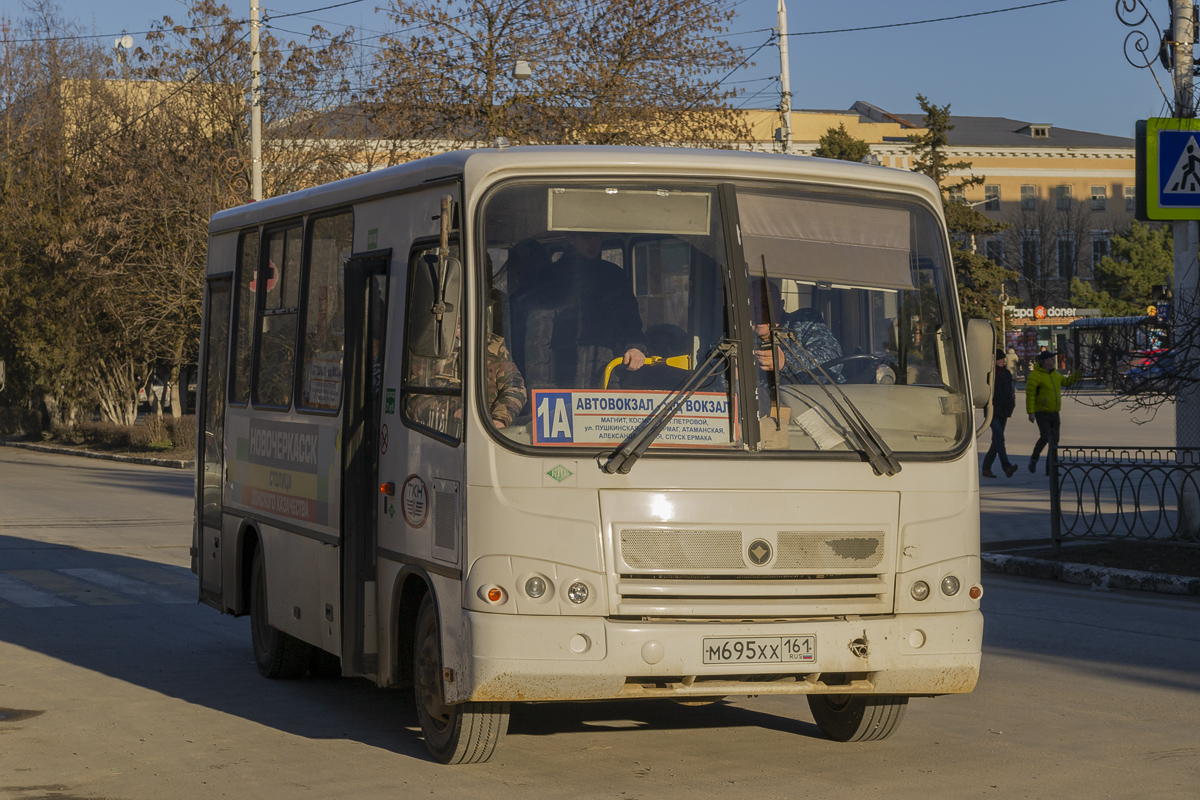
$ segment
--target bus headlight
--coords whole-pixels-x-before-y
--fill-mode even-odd
[[[570,585],[566,593],[569,600],[576,604],[582,604],[586,602],[590,594],[588,586],[582,582],[576,581]]]
[[[916,581],[911,588],[911,595],[915,600],[920,601],[927,599],[930,593],[930,586],[924,581]]]
[[[960,581],[955,575],[947,575],[942,580],[940,585],[942,593],[948,597],[954,596],[960,589]]]
[[[535,575],[527,580],[525,584],[525,593],[530,597],[536,599],[540,598],[547,592],[547,582],[544,578]]]

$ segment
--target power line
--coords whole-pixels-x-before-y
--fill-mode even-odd
[[[74,41],[93,40],[119,37],[124,35],[141,36],[165,32],[161,30],[150,30],[129,32],[124,30],[119,33],[43,37],[39,38],[13,39],[0,39],[0,44],[18,44],[37,43],[57,41]],[[280,18],[310,14],[360,3],[365,0],[350,0],[341,3],[285,14],[274,15],[270,18]],[[221,20],[205,25],[188,26],[182,29],[186,32],[192,32],[209,28],[214,24],[220,25],[229,24],[240,26],[249,24],[249,19],[233,19],[229,20]]]
[[[987,11],[938,18],[880,25],[818,31],[790,32],[786,35],[791,37],[867,31],[918,25],[992,15],[1067,2],[1069,0],[1044,0],[1044,2],[1035,3]]]
[[[144,119],[178,95],[195,82],[210,68],[230,53],[240,44],[248,38],[250,32],[246,32],[236,39],[226,48],[209,61],[201,68],[196,70],[194,74],[182,81],[179,86],[169,93],[160,101],[154,104],[141,114],[119,127],[114,131],[94,142],[76,155],[83,155],[131,129],[133,125]]]
[[[348,1],[336,4],[308,10],[283,14],[275,14],[268,16],[264,16],[264,21],[271,19],[279,19],[296,16],[300,16],[343,7],[358,4],[365,0],[346,0]]]

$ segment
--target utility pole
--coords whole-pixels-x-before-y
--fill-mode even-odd
[[[261,114],[261,86],[259,0],[250,0],[251,93],[251,150],[252,172],[252,199],[256,201],[262,200]]]
[[[792,131],[790,77],[788,50],[787,12],[784,0],[779,0],[777,10],[779,43],[781,66],[781,107],[782,124],[780,140],[783,144],[783,152],[789,154],[792,146]]]
[[[1196,117],[1196,113],[1193,91],[1194,79],[1193,74],[1195,33],[1193,23],[1193,0],[1172,0],[1171,40],[1175,42],[1173,70],[1176,116],[1182,118]],[[1186,309],[1195,314],[1197,310],[1198,273],[1196,260],[1198,250],[1197,223],[1193,221],[1177,221],[1172,223],[1174,258],[1174,295],[1176,308]],[[1200,392],[1190,388],[1179,393],[1177,410],[1176,429],[1177,446],[1200,446]],[[1189,323],[1176,314],[1176,326],[1182,330]]]
[[[1200,311],[1196,303],[1200,298],[1198,279],[1197,256],[1200,246],[1197,221],[1174,221],[1172,225],[1174,265],[1174,324],[1176,331],[1182,332],[1195,323],[1194,318]],[[1194,79],[1193,74],[1195,37],[1193,0],[1172,0],[1171,39],[1174,43],[1173,77],[1175,92],[1175,117],[1190,118],[1197,116],[1193,94]],[[1176,399],[1176,447],[1200,447],[1200,389],[1190,385],[1179,390]],[[1193,486],[1179,493],[1179,534],[1184,535],[1200,530],[1200,495]],[[1194,348],[1184,356],[1182,363],[1193,363],[1198,355]],[[1176,348],[1189,344],[1175,340]]]

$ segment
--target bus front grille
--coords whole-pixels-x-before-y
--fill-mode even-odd
[[[758,525],[756,530],[651,529],[639,528],[620,529],[617,543],[616,613],[623,616],[656,617],[755,618],[882,613],[892,612],[894,577],[888,559],[894,550],[885,530],[850,529],[782,530]]]
[[[742,570],[748,568],[742,553],[743,536],[740,530],[654,530],[624,529],[620,535],[621,552],[626,565],[634,570]]]
[[[750,575],[738,579],[704,578],[699,576],[621,575],[617,581],[617,615],[622,616],[649,617],[754,618],[778,618],[823,615],[854,615],[890,613],[892,609],[893,582],[890,574],[818,576],[768,576]]]
[[[668,530],[624,529],[620,531],[620,555],[629,572],[682,572],[695,571],[736,573],[754,569],[745,557],[751,536],[737,530]],[[786,571],[799,573],[856,572],[873,570],[882,564],[887,549],[884,531],[780,531],[774,532],[775,557],[759,568],[771,571]]]

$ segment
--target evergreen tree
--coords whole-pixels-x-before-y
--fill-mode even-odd
[[[818,157],[855,162],[859,162],[870,153],[870,147],[868,143],[849,134],[842,123],[836,129],[830,126],[825,135],[818,140],[818,147],[813,154]]]
[[[994,222],[976,209],[961,202],[948,200],[951,193],[960,193],[967,188],[983,184],[985,177],[972,175],[955,180],[951,180],[951,172],[970,170],[972,163],[964,161],[950,162],[948,155],[948,133],[954,127],[950,122],[950,104],[940,107],[931,103],[922,94],[916,97],[924,113],[925,133],[908,136],[914,158],[913,171],[928,175],[942,191],[944,212],[951,237],[951,251],[963,317],[997,319],[1003,311],[999,297],[1005,280],[1016,279],[1017,275],[977,252],[976,247],[980,237],[993,235],[1005,229],[1007,224]]]
[[[1072,279],[1072,303],[1081,308],[1099,308],[1104,316],[1141,316],[1155,299],[1155,287],[1172,284],[1174,259],[1172,232],[1169,226],[1154,227],[1134,221],[1126,234],[1112,237],[1112,257],[1103,257],[1094,269],[1095,289],[1079,279]]]

